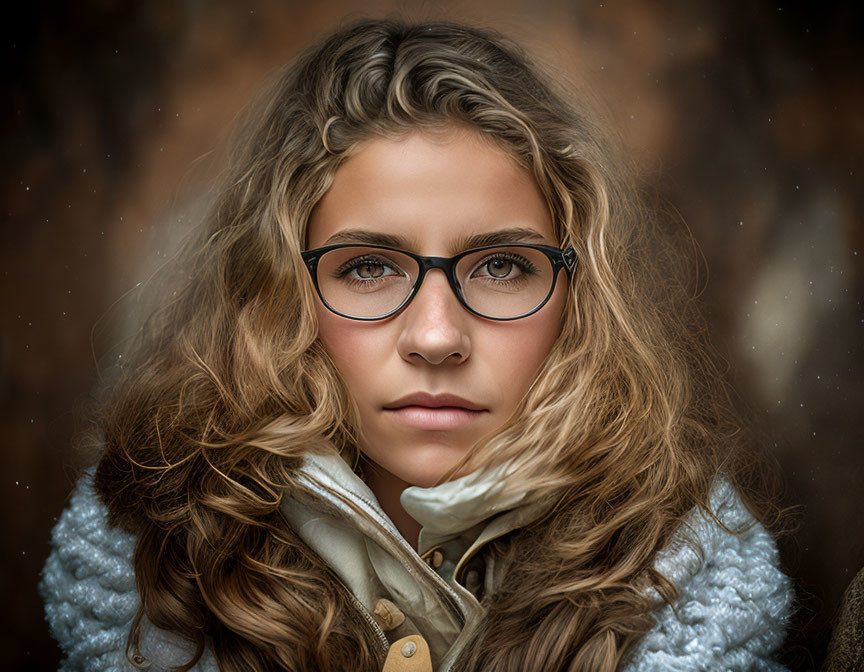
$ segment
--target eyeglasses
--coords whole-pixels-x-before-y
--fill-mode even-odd
[[[301,253],[314,282],[318,295],[326,307],[337,315],[357,320],[381,320],[394,314],[406,306],[417,293],[427,272],[435,267],[443,270],[455,295],[468,311],[483,318],[502,321],[519,319],[535,313],[545,305],[554,291],[559,270],[564,267],[570,279],[578,257],[571,245],[565,249],[539,244],[492,245],[464,251],[452,257],[423,256],[391,247],[375,245],[337,244],[305,251]]]

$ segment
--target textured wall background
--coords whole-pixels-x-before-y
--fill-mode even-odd
[[[815,12],[808,3],[620,2],[482,0],[443,3],[321,1],[307,4],[262,0],[239,3],[216,0],[135,3],[84,0],[18,8],[4,23],[2,231],[2,338],[0,342],[4,443],[0,459],[0,507],[4,538],[0,585],[7,602],[1,633],[7,669],[56,669],[59,653],[48,635],[35,587],[47,550],[48,533],[70,489],[70,438],[85,424],[81,409],[119,327],[132,307],[118,301],[157,266],[205,193],[233,118],[272,70],[345,18],[396,11],[407,17],[443,17],[490,25],[521,41],[541,59],[594,91],[663,199],[678,209],[704,254],[702,299],[739,391],[761,414],[766,448],[780,460],[789,489],[788,502],[804,504],[804,522],[798,534],[780,543],[784,566],[797,582],[803,605],[783,656],[792,669],[812,669],[820,663],[841,592],[864,562],[862,430],[863,239],[861,178],[864,137],[860,37],[862,10],[853,4],[821,3]]]

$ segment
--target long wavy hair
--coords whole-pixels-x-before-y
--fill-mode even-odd
[[[359,411],[317,336],[313,285],[301,257],[309,212],[328,189],[339,166],[367,140],[466,124],[506,151],[535,178],[548,203],[560,245],[574,245],[579,259],[569,291],[560,334],[519,408],[505,425],[476,445],[448,475],[515,462],[520,478],[507,486],[555,499],[551,515],[493,542],[506,572],[500,591],[484,597],[485,616],[454,666],[455,671],[614,670],[652,623],[646,587],[653,585],[670,604],[677,597],[674,585],[652,569],[654,558],[692,507],[706,507],[714,476],[723,471],[741,490],[750,509],[769,527],[781,519],[769,499],[754,499],[742,458],[741,422],[694,301],[680,244],[667,243],[666,221],[646,205],[628,163],[574,96],[512,41],[494,31],[445,21],[409,22],[393,18],[354,20],[302,52],[278,76],[244,123],[222,187],[202,224],[177,257],[170,294],[142,325],[124,358],[123,371],[96,407],[94,426],[103,447],[95,477],[96,490],[109,509],[109,522],[137,535],[134,565],[142,604],[130,632],[128,654],[137,654],[142,616],[198,645],[189,669],[210,645],[222,670],[378,670],[384,661],[332,569],[294,534],[278,507],[296,486],[296,471],[305,452],[337,451],[356,464]]]

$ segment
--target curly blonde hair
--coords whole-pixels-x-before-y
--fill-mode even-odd
[[[412,23],[392,18],[355,20],[307,49],[287,66],[250,116],[220,194],[198,232],[177,258],[173,298],[150,315],[124,359],[123,373],[101,401],[95,424],[104,447],[96,474],[96,489],[108,507],[110,522],[138,535],[134,563],[142,605],[130,631],[129,654],[137,652],[141,615],[198,645],[187,671],[209,644],[224,672],[279,670],[379,670],[384,660],[334,572],[288,526],[278,507],[296,486],[296,471],[304,453],[336,451],[357,462],[358,409],[318,339],[311,280],[300,256],[310,211],[331,185],[334,173],[364,140],[466,123],[505,150],[535,178],[550,207],[558,241],[579,253],[559,338],[512,419],[477,446],[450,473],[514,462],[520,479],[507,485],[554,498],[552,514],[493,542],[506,572],[501,590],[484,598],[485,615],[453,670],[614,670],[652,623],[645,588],[652,585],[671,603],[675,587],[652,569],[653,558],[693,506],[705,507],[713,478],[721,471],[738,484],[743,481],[740,425],[685,280],[675,275],[676,249],[665,244],[662,223],[641,201],[631,170],[574,98],[509,39],[491,30],[443,21]],[[771,502],[749,505],[767,525]]]

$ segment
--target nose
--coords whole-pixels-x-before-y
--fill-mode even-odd
[[[473,316],[463,307],[452,290],[446,275],[442,269],[431,269],[426,275],[418,292],[398,316],[404,325],[397,345],[400,355],[407,361],[412,361],[414,356],[418,355],[431,364],[438,364],[445,361],[449,357],[456,355],[459,361],[463,361],[470,355],[470,341],[467,326]]]

